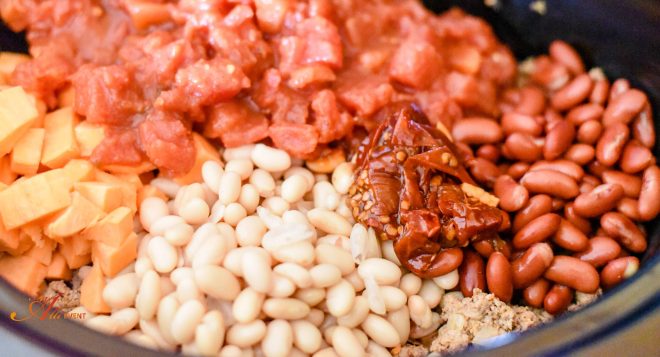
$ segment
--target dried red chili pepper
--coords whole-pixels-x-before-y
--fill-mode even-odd
[[[495,238],[503,219],[501,211],[467,195],[460,187],[461,183],[475,184],[464,167],[465,161],[472,158],[461,156],[460,152],[445,135],[431,126],[423,113],[410,103],[396,103],[382,110],[377,117],[381,125],[364,141],[357,151],[357,179],[350,192],[352,209],[356,220],[375,229],[381,238],[395,240],[394,249],[401,262],[412,272],[423,277],[434,277],[450,272],[461,264],[463,254],[460,248],[468,245],[470,241]]]

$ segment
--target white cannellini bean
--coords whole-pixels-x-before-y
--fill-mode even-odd
[[[310,274],[312,279],[313,285],[318,288],[324,288],[332,286],[336,284],[340,281],[342,276],[341,272],[337,266],[330,264],[318,264],[310,270]]]
[[[242,186],[240,194],[238,199],[238,203],[242,205],[246,210],[249,215],[255,212],[260,200],[259,192],[253,184],[247,183]]]
[[[290,205],[288,201],[287,201],[281,197],[277,196],[273,196],[265,199],[262,203],[262,206],[266,208],[271,212],[276,215],[281,217],[284,213],[290,209]]]
[[[285,320],[278,319],[272,321],[268,324],[266,333],[261,345],[261,349],[266,357],[286,357],[290,356],[290,352],[293,345],[293,332],[290,324]]]
[[[276,186],[275,181],[272,175],[268,172],[264,170],[260,169],[255,169],[250,177],[249,182],[251,184],[255,187],[261,197],[271,197],[275,194],[275,190]]]
[[[210,216],[209,215],[208,222],[211,223],[217,223],[221,221],[224,217],[225,215],[226,205],[222,204],[223,203],[219,201],[215,201],[212,205]]]
[[[381,241],[381,245],[382,257],[394,263],[399,266],[401,266],[401,264],[394,250],[393,244],[393,240],[387,240],[382,242]]]
[[[306,303],[310,306],[316,306],[324,300],[326,296],[326,290],[321,288],[306,288],[304,289],[300,289],[295,292],[294,297]]]
[[[264,235],[268,230],[268,229],[259,216],[248,216],[239,221],[236,227],[236,237],[237,241],[240,246],[259,246]]]
[[[306,321],[308,321],[317,327],[321,326],[325,318],[325,313],[321,310],[317,308],[312,308],[306,319]]]
[[[313,228],[309,222],[305,214],[299,211],[295,210],[287,210],[282,214],[282,218],[285,223],[292,224],[302,224],[307,225],[310,229],[314,229]]]
[[[296,290],[296,286],[292,281],[285,277],[281,275],[274,272],[272,278],[273,276],[273,283],[271,289],[268,293],[268,296],[273,297],[279,298],[283,298],[291,296]]]
[[[174,215],[167,215],[161,217],[152,223],[151,226],[150,232],[152,236],[163,236],[166,231],[179,224],[186,224],[185,220],[182,217]]]
[[[422,338],[438,331],[438,329],[443,321],[439,313],[433,312],[432,315],[432,323],[426,328],[421,328],[418,326],[413,326],[410,333],[410,338],[417,339]],[[454,314],[460,316],[462,315],[456,314]]]
[[[212,160],[207,160],[202,166],[201,171],[202,179],[206,184],[213,192],[217,194],[219,188],[221,177],[224,171],[220,163],[216,161]]]
[[[254,168],[252,161],[248,159],[234,159],[229,161],[225,165],[225,172],[233,172],[238,173],[242,180],[248,179],[252,173]]]
[[[348,314],[341,316],[337,318],[337,323],[342,326],[350,328],[354,328],[360,325],[368,315],[370,311],[369,304],[366,297],[362,296],[356,296],[353,306]]]
[[[315,178],[313,173],[309,170],[303,167],[299,166],[293,166],[284,172],[284,178],[287,179],[294,175],[300,175],[305,178],[307,183],[306,187],[306,191],[311,190],[315,183]]]
[[[201,324],[196,327],[195,334],[195,345],[200,355],[217,355],[224,341],[225,329],[224,320],[222,314],[216,310],[207,312],[202,319]]]
[[[421,288],[422,284],[422,279],[412,273],[407,273],[403,275],[399,283],[399,288],[406,293],[407,296],[409,296],[417,294]]]
[[[138,278],[138,279],[142,279],[145,273],[150,270],[153,270],[153,265],[150,259],[146,257],[141,257],[136,259],[135,264],[135,272]]]
[[[178,301],[182,304],[190,300],[197,300],[202,301],[203,297],[202,293],[197,285],[192,278],[182,280],[177,286],[176,289],[176,296]]]
[[[268,293],[272,287],[273,282],[272,273],[269,256],[262,248],[253,248],[244,252],[242,256],[241,269],[246,283],[257,291],[264,293]]]
[[[190,241],[184,248],[184,257],[187,262],[192,262],[193,257],[200,248],[204,243],[209,236],[220,233],[215,223],[206,223],[197,228]]]
[[[153,318],[157,311],[159,302],[161,298],[161,281],[159,275],[153,270],[148,270],[144,274],[140,283],[139,291],[137,294],[135,301],[135,305],[142,319],[149,320]]]
[[[293,342],[296,348],[300,349],[303,353],[311,354],[315,352],[320,348],[322,339],[321,333],[314,324],[306,320],[297,320],[291,321],[291,325],[293,334]]]
[[[371,311],[381,315],[386,313],[386,308],[385,301],[380,288],[373,277],[368,277],[364,279],[365,287],[365,292],[362,294],[367,297]]]
[[[126,340],[134,344],[144,347],[144,348],[157,349],[159,348],[159,346],[155,339],[145,334],[138,330],[129,331],[129,332],[123,336]]]
[[[268,231],[261,237],[260,242],[264,249],[272,253],[275,250],[298,242],[305,241],[313,242],[316,237],[316,233],[314,229],[303,223],[293,222],[295,223],[284,223]]]
[[[380,239],[376,235],[375,230],[370,226],[367,231],[368,235],[366,246],[365,258],[381,258],[382,256],[381,248],[380,243]]]
[[[171,244],[175,246],[183,246],[189,243],[191,239],[194,232],[194,228],[190,225],[185,223],[181,223],[173,226],[164,232],[163,237]]]
[[[389,351],[387,349],[373,341],[370,340],[367,345],[366,352],[372,357],[390,357],[391,355]]]
[[[337,192],[341,194],[347,194],[350,188],[353,183],[353,166],[350,162],[345,162],[338,165],[335,169],[332,174],[332,183]]]
[[[429,279],[425,279],[419,292],[418,291],[418,295],[422,297],[430,308],[433,309],[440,303],[444,294],[444,290],[439,287],[434,281]]]
[[[315,184],[313,188],[313,194],[314,204],[315,208],[320,208],[329,210],[334,211],[339,205],[341,197],[337,192],[334,187],[330,182],[326,181],[322,181]]]
[[[286,171],[291,165],[291,159],[288,153],[285,151],[267,146],[263,144],[256,144],[251,154],[251,158],[255,165],[260,168],[271,172]]]
[[[174,293],[164,297],[159,303],[156,318],[158,325],[159,334],[170,344],[177,344],[172,335],[170,330],[177,311],[180,307],[180,304],[176,297],[176,293]],[[146,333],[148,332],[142,330]]]
[[[327,263],[332,264],[338,267],[342,273],[343,276],[349,274],[355,270],[355,266],[353,258],[349,252],[341,248],[331,245],[324,244],[316,246],[316,258],[318,263]]]
[[[247,323],[253,321],[258,317],[265,299],[265,294],[258,292],[248,286],[238,294],[233,303],[232,308],[232,314],[237,321],[241,323]]]
[[[218,201],[226,205],[237,201],[239,197],[241,188],[241,177],[238,173],[234,172],[225,172],[221,178],[220,184],[218,192],[219,197]]]
[[[150,185],[156,188],[171,198],[175,197],[177,193],[181,186],[172,180],[160,177],[158,177],[151,180]]]
[[[237,297],[241,290],[240,281],[229,271],[222,267],[214,265],[206,265],[194,268],[194,280],[198,287],[206,294],[214,298],[229,300],[233,300]]]
[[[307,212],[307,216],[312,225],[321,230],[327,233],[334,234],[338,234],[346,236],[350,235],[353,226],[342,216],[332,211],[327,210],[325,209],[315,208]]]
[[[238,203],[234,202],[227,205],[224,211],[224,221],[228,224],[232,226],[236,226],[241,220],[247,216],[247,212],[243,206]]]
[[[360,342],[356,336],[351,329],[341,326],[337,326],[334,330],[332,334],[332,344],[336,352],[342,357],[355,357],[364,356],[365,354],[364,350]]]
[[[194,268],[205,265],[220,265],[224,258],[228,249],[226,245],[226,240],[220,234],[212,234],[207,237],[193,257],[191,266]]]
[[[388,312],[387,319],[397,331],[399,335],[401,344],[405,344],[409,337],[410,333],[411,326],[410,321],[410,315],[407,306],[403,306],[403,307],[397,310]]]
[[[226,223],[223,222],[216,224],[216,227],[223,239],[228,250],[237,248],[238,245],[237,242],[234,228]]]
[[[151,239],[148,246],[148,255],[152,262],[156,271],[160,273],[169,273],[175,268],[178,262],[178,251],[162,237],[156,236]]]
[[[128,307],[133,305],[138,289],[139,285],[137,277],[135,273],[129,273],[127,274],[119,275],[109,281],[103,290],[102,295],[104,301],[113,309],[119,309]]]
[[[170,293],[175,292],[176,288],[175,284],[171,281],[169,277],[165,276],[161,276],[160,278],[161,290],[161,295],[164,296],[170,294]]]
[[[352,228],[350,235],[350,247],[351,253],[355,262],[358,263],[367,258],[366,257],[368,234],[367,229],[361,224],[355,224]]]
[[[388,285],[398,283],[401,277],[401,270],[397,265],[386,259],[380,258],[370,258],[361,262],[358,268],[359,275],[364,279],[369,276],[374,278],[379,285]]]
[[[391,286],[380,286],[381,294],[382,294],[386,310],[388,311],[397,310],[406,305],[407,299],[407,295],[403,291],[398,288]]]
[[[318,238],[317,245],[326,244],[336,246],[341,248],[347,251],[352,253],[351,242],[349,238],[341,235],[333,234],[329,234],[322,237]]]
[[[176,285],[179,285],[181,281],[185,280],[186,279],[193,279],[194,275],[193,269],[189,267],[180,267],[175,269],[170,273],[169,277],[172,282]]]
[[[457,286],[459,281],[459,277],[458,270],[456,269],[444,275],[433,278],[433,281],[441,288],[445,290],[450,290]]]
[[[271,252],[272,256],[279,262],[289,262],[298,264],[304,267],[309,267],[313,265],[315,257],[315,250],[313,245],[307,241],[301,241],[278,248]]]
[[[318,351],[311,356],[313,357],[339,357],[339,356],[332,347],[327,347]]]
[[[243,248],[239,248],[233,249],[228,251],[223,261],[222,266],[231,272],[238,277],[243,277],[242,263],[243,259],[243,255],[246,251],[253,247],[247,247]]]
[[[383,317],[370,313],[362,324],[362,329],[372,340],[381,345],[389,348],[394,347],[400,344],[400,337],[396,329]]]
[[[351,273],[343,277],[352,284],[356,292],[360,292],[364,290],[365,288],[365,284],[364,282],[357,272],[357,270],[356,270]]]
[[[227,345],[223,347],[222,348],[217,356],[220,357],[252,357],[253,355],[252,349],[248,349],[244,350],[236,346],[232,345]]]
[[[257,214],[262,220],[267,227],[272,230],[279,226],[283,224],[283,219],[280,217],[274,214],[268,209],[262,206],[258,206],[256,210]]]
[[[283,181],[281,190],[282,198],[291,203],[301,200],[307,191],[307,187],[308,181],[301,175],[294,175]]]
[[[264,301],[262,309],[266,316],[275,319],[295,320],[305,318],[310,310],[310,306],[300,300],[293,298],[269,298]]]
[[[201,321],[205,312],[205,307],[197,300],[189,300],[181,305],[174,316],[170,329],[173,339],[182,344],[188,343],[193,339],[196,327]]]
[[[368,344],[369,339],[367,335],[361,330],[357,328],[353,328],[355,329],[351,329],[352,333],[355,335],[359,342],[362,347],[362,348],[366,348]]]
[[[141,224],[145,230],[150,231],[151,225],[160,218],[165,216],[169,214],[169,209],[165,201],[160,198],[156,197],[147,197],[141,202],[140,207],[139,215]]]
[[[339,283],[327,289],[326,300],[326,304],[331,315],[338,317],[348,314],[353,306],[356,295],[353,286],[346,280],[342,279]]]
[[[226,148],[223,152],[222,156],[226,163],[227,162],[236,159],[250,159],[253,150],[255,146],[254,144],[245,145],[238,147],[230,148]]]
[[[208,205],[204,199],[200,198],[194,198],[179,209],[179,213],[182,218],[188,223],[194,225],[198,225],[207,221],[210,213],[210,209]]]
[[[109,316],[103,315],[99,315],[85,321],[85,324],[87,327],[108,335],[117,335],[119,327],[119,322]]]
[[[286,277],[294,283],[295,283],[298,288],[309,288],[312,284],[312,279],[309,271],[300,265],[293,263],[283,263],[276,265],[273,269],[273,271],[281,275]]]
[[[203,199],[205,195],[203,185],[199,183],[193,183],[183,187],[178,191],[176,196],[174,200],[175,212],[181,213],[182,208],[186,206],[188,203],[194,199]]]
[[[266,333],[266,325],[263,320],[255,320],[248,323],[241,323],[235,324],[228,329],[226,336],[226,342],[229,344],[244,348],[254,345],[262,340]]]
[[[170,337],[166,337],[164,332],[160,330],[158,324],[153,320],[146,320],[140,319],[138,324],[140,332],[141,331],[155,341],[159,349],[167,351],[175,351],[177,343]]]
[[[116,334],[123,335],[134,328],[138,324],[139,318],[138,311],[134,308],[130,307],[128,308],[124,308],[119,310],[113,311],[110,317],[117,322],[117,327]]]
[[[421,328],[425,328],[429,327],[432,323],[432,312],[429,306],[421,296],[417,295],[409,296],[408,303],[408,307],[411,319],[415,324]]]

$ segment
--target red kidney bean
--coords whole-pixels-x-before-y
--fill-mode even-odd
[[[605,127],[608,127],[616,123],[628,124],[640,113],[647,101],[647,96],[642,91],[635,89],[629,89],[610,101],[603,114],[602,122]]]
[[[442,250],[437,254],[430,267],[425,271],[418,275],[422,278],[432,278],[447,274],[456,269],[461,265],[464,256],[463,249],[459,248],[447,248]]]
[[[587,182],[582,182],[579,187],[580,191],[581,194],[591,192],[596,186],[591,183]]]
[[[596,80],[592,92],[591,91],[589,102],[597,104],[604,105],[607,100],[609,96],[610,86],[609,82],[606,78],[602,80]]]
[[[503,232],[508,231],[511,227],[511,220],[509,214],[509,213],[502,211],[502,222],[499,227],[498,232]]]
[[[573,290],[566,286],[559,284],[555,284],[548,292],[545,297],[543,306],[545,310],[549,313],[553,315],[557,315],[565,311],[569,307],[573,300],[574,295]]]
[[[556,110],[563,111],[571,108],[584,101],[590,94],[593,87],[593,82],[588,74],[581,74],[576,77],[570,82],[559,90],[555,92],[551,99],[551,104]]]
[[[505,135],[510,135],[517,132],[528,134],[532,136],[540,136],[543,131],[543,126],[538,123],[532,116],[528,115],[521,114],[513,112],[503,114],[501,121],[502,130],[504,131]]]
[[[545,297],[547,293],[550,288],[550,283],[545,279],[541,278],[536,281],[524,289],[522,293],[523,298],[527,304],[532,307],[538,308],[542,308]]]
[[[640,193],[638,206],[639,216],[642,220],[647,221],[656,217],[660,211],[660,167],[653,165],[644,171]]]
[[[506,257],[501,252],[494,252],[488,259],[486,267],[486,280],[489,291],[501,300],[508,303],[511,299],[513,294],[512,269],[510,264]]]
[[[604,133],[598,141],[596,148],[596,157],[599,162],[606,166],[612,166],[618,161],[625,145],[629,137],[629,129],[625,124],[619,123],[615,123],[605,129]]]
[[[482,158],[476,157],[469,165],[470,172],[475,180],[490,187],[493,185],[497,177],[501,175],[500,169],[492,162],[488,160]]]
[[[529,171],[550,170],[562,173],[573,178],[577,182],[581,180],[584,175],[584,171],[582,167],[569,160],[556,160],[552,161],[539,161],[535,163],[530,167]]]
[[[621,248],[617,242],[611,238],[603,236],[596,236],[589,240],[588,245],[586,249],[573,255],[575,257],[596,267],[601,267],[611,260],[617,258],[621,251]]]
[[[464,259],[459,268],[460,288],[464,296],[471,297],[475,288],[485,291],[486,286],[484,261],[478,254],[470,250],[466,250],[464,253]]]
[[[549,280],[572,288],[579,291],[587,293],[593,293],[599,288],[599,276],[597,271],[592,265],[574,257],[568,256],[555,256],[551,264],[545,272],[544,277]]]
[[[575,137],[576,132],[575,127],[571,122],[564,120],[555,123],[552,128],[547,134],[545,140],[545,144],[543,150],[545,160],[553,160],[559,157],[569,148]]]
[[[611,170],[603,172],[602,176],[603,182],[611,184],[619,184],[623,188],[624,194],[628,197],[635,198],[639,197],[642,185],[642,179],[636,176],[627,174],[619,171]]]
[[[489,144],[496,143],[502,140],[503,136],[503,133],[501,128],[497,122],[491,119],[478,117],[473,117],[469,118],[465,118],[454,123],[452,130],[452,135],[455,141],[467,144]]]
[[[617,203],[624,195],[623,189],[619,184],[607,183],[596,187],[590,192],[581,194],[575,198],[574,205],[575,213],[584,217],[597,217],[615,208]]]
[[[591,232],[591,224],[589,220],[582,217],[576,214],[575,212],[573,203],[570,203],[564,206],[564,217],[576,227],[582,231],[583,233],[588,234]]]
[[[533,245],[525,251],[523,255],[513,260],[511,264],[514,288],[519,289],[528,286],[542,276],[553,260],[554,255],[552,249],[548,243],[538,243]]]
[[[582,178],[582,182],[593,184],[595,186],[597,186],[603,183],[598,177],[591,175],[586,175]]]
[[[564,206],[565,205],[565,201],[561,199],[557,198],[553,198],[552,203],[552,211],[556,211],[562,209]]]
[[[492,162],[495,163],[499,160],[500,156],[500,150],[497,146],[490,144],[486,144],[488,145],[483,145],[478,148],[476,152],[476,156],[482,158],[483,158]]]
[[[555,40],[550,44],[549,49],[549,54],[552,59],[560,63],[566,67],[571,73],[575,75],[579,74],[584,73],[585,69],[584,65],[580,56],[574,48],[567,43],[563,41],[559,40]]]
[[[512,249],[510,242],[496,237],[497,238],[492,238],[475,241],[471,242],[471,245],[482,257],[487,258],[494,252],[498,252],[502,253],[505,257],[510,258]]]
[[[529,194],[526,188],[519,184],[508,175],[502,175],[497,178],[494,185],[494,193],[500,200],[499,204],[502,209],[509,212],[514,212],[522,208],[527,202],[529,198]]]
[[[639,268],[639,261],[637,257],[631,256],[614,259],[609,262],[603,269],[600,274],[601,281],[604,288],[607,289],[614,287],[637,272]]]
[[[530,162],[538,160],[542,155],[542,145],[540,145],[536,142],[535,138],[527,134],[521,133],[513,133],[507,137],[504,145],[506,152],[510,155],[512,159],[521,161]]]
[[[612,83],[610,90],[608,101],[611,102],[616,98],[622,94],[630,89],[630,84],[628,80],[623,78],[619,78]]]
[[[603,176],[601,175],[606,171],[612,169],[610,166],[603,165],[601,162],[597,161],[592,161],[588,166],[588,171],[593,175],[599,178]]]
[[[555,109],[548,107],[545,112],[543,116],[539,116],[535,117],[535,118],[540,125],[547,125],[554,122],[560,121],[564,119],[562,115],[557,111]]]
[[[604,109],[601,105],[592,103],[587,103],[578,106],[570,110],[566,116],[567,120],[578,126],[588,121],[598,121],[602,115],[604,111]]]
[[[515,216],[513,223],[513,233],[517,232],[534,219],[552,211],[552,199],[550,196],[543,194],[539,194],[530,198],[527,203]]]
[[[521,114],[530,115],[537,115],[542,113],[545,108],[545,96],[543,91],[537,87],[533,86],[528,86],[520,88],[519,92],[520,98],[518,103],[514,109],[514,111]]]
[[[562,219],[558,229],[553,238],[553,242],[562,248],[575,252],[583,251],[588,248],[589,241],[587,236],[580,230],[567,220]]]
[[[575,197],[579,194],[579,188],[575,180],[566,174],[552,170],[540,170],[527,172],[520,180],[521,184],[527,188],[531,193],[543,193],[564,199],[569,199]]]
[[[643,145],[649,148],[653,148],[655,145],[656,136],[655,138],[655,129],[653,123],[652,109],[649,103],[646,104],[638,116],[634,120],[632,126],[633,137],[639,141]]]
[[[570,79],[570,75],[567,68],[560,64],[552,61],[546,56],[539,56],[534,61],[534,69],[530,76],[532,81],[550,90],[555,90],[565,85]]]
[[[522,162],[516,162],[509,167],[507,171],[507,174],[517,181],[519,179],[529,170],[530,166],[528,163]]]
[[[515,249],[525,249],[536,243],[538,243],[546,240],[557,232],[561,219],[559,215],[552,213],[547,213],[531,221],[527,224],[519,231],[515,235],[512,242]]]
[[[615,239],[627,249],[635,253],[642,253],[647,248],[647,242],[644,234],[629,218],[622,214],[617,212],[608,212],[600,218],[601,228],[605,231],[607,235]]]
[[[650,150],[637,141],[631,139],[625,147],[619,164],[621,168],[624,172],[633,174],[642,171],[655,163],[655,158]]]
[[[617,204],[617,211],[623,214],[632,220],[637,221],[641,221],[641,219],[638,207],[639,205],[638,201],[632,198],[624,197]]]
[[[568,149],[564,155],[564,158],[573,162],[580,166],[587,164],[594,159],[595,155],[595,149],[590,145],[580,143],[574,144]]]
[[[603,131],[603,125],[598,121],[594,120],[590,120],[580,125],[577,132],[577,141],[581,143],[592,145],[596,143],[600,137]]]

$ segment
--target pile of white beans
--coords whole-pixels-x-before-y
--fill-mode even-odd
[[[420,338],[436,331],[441,322],[439,313],[433,311],[440,303],[446,289],[451,289],[459,283],[457,271],[432,280],[423,280],[402,268],[393,250],[391,241],[380,242],[372,229],[354,223],[346,196],[353,179],[352,164],[345,162],[338,164],[330,176],[311,172],[283,151],[259,144],[224,150],[225,165],[212,161],[206,162],[202,169],[203,182],[181,187],[168,179],[156,178],[151,183],[172,198],[168,202],[152,197],[142,201],[136,230],[142,235],[136,262],[107,282],[102,297],[112,309],[111,315],[94,315],[88,312],[88,326],[150,348],[206,356],[390,356],[388,349],[403,345],[410,338]]]

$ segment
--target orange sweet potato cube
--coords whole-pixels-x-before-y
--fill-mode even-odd
[[[129,235],[119,247],[115,247],[98,241],[92,242],[92,254],[95,264],[99,264],[104,274],[109,277],[113,277],[137,258],[137,236],[133,231]]]
[[[105,212],[108,213],[121,205],[122,201],[122,191],[120,186],[115,184],[102,182],[79,182],[74,184],[74,190],[79,193]]]
[[[48,236],[54,238],[63,238],[68,237],[80,232],[100,219],[104,213],[96,206],[78,192],[74,191],[71,195],[71,204],[66,208],[53,217],[48,220],[44,227],[44,233]]]
[[[67,239],[67,240],[72,246],[74,254],[79,256],[91,254],[91,241],[85,238],[84,238],[82,234],[77,234]]]
[[[195,162],[191,170],[185,175],[175,178],[174,181],[180,184],[184,185],[202,181],[201,173],[201,169],[204,163],[209,160],[220,161],[219,151],[215,148],[199,134],[193,133],[193,139],[196,152]]]
[[[130,209],[122,206],[117,208],[104,217],[104,218],[88,227],[83,233],[83,237],[87,239],[101,242],[114,247],[119,247],[129,235],[132,232],[134,212]]]
[[[112,310],[105,302],[101,296],[106,285],[104,274],[98,264],[94,264],[92,268],[81,284],[80,293],[80,302],[82,306],[89,311],[97,314],[108,313]]]
[[[70,269],[77,269],[91,262],[91,254],[89,253],[80,255],[76,254],[73,244],[68,240],[63,243],[59,245],[59,251],[64,257]]]
[[[17,177],[17,173],[11,170],[11,162],[10,155],[6,155],[4,156],[0,156],[0,183],[7,185],[11,184],[15,181]]]
[[[81,157],[90,157],[94,149],[98,146],[105,137],[105,130],[103,126],[85,121],[83,121],[76,126],[74,130],[75,137],[79,147]]]
[[[144,185],[143,187],[138,190],[138,194],[137,203],[138,207],[140,206],[143,200],[149,197],[158,197],[166,201],[168,200],[168,197],[161,191],[155,187],[150,185]]]
[[[86,160],[79,159],[75,159],[69,161],[64,167],[64,169],[70,177],[73,182],[77,182],[94,181],[95,179],[96,170],[93,164]]]
[[[77,142],[75,138],[74,129],[78,122],[78,118],[71,107],[66,107],[47,114],[44,120],[45,135],[41,161],[42,164],[50,168],[58,168],[62,167],[70,160],[79,155],[79,150]]]
[[[51,263],[52,259],[53,252],[57,246],[57,243],[49,239],[43,239],[39,244],[35,244],[30,250],[26,252],[26,255],[31,257],[37,261],[47,266]]]
[[[39,115],[35,104],[28,96],[22,87],[12,87],[0,91],[0,157],[10,152],[18,141],[36,121]]]
[[[70,268],[69,268],[63,255],[59,252],[55,252],[53,255],[50,263],[47,270],[46,277],[48,279],[69,280],[72,278],[72,274]]]
[[[2,277],[18,289],[31,296],[36,296],[40,289],[47,273],[47,267],[29,256],[6,256],[0,257],[0,277]]]
[[[15,145],[11,154],[10,167],[13,172],[23,175],[32,175],[36,174],[39,168],[43,143],[45,134],[45,130],[42,128],[30,128]]]

